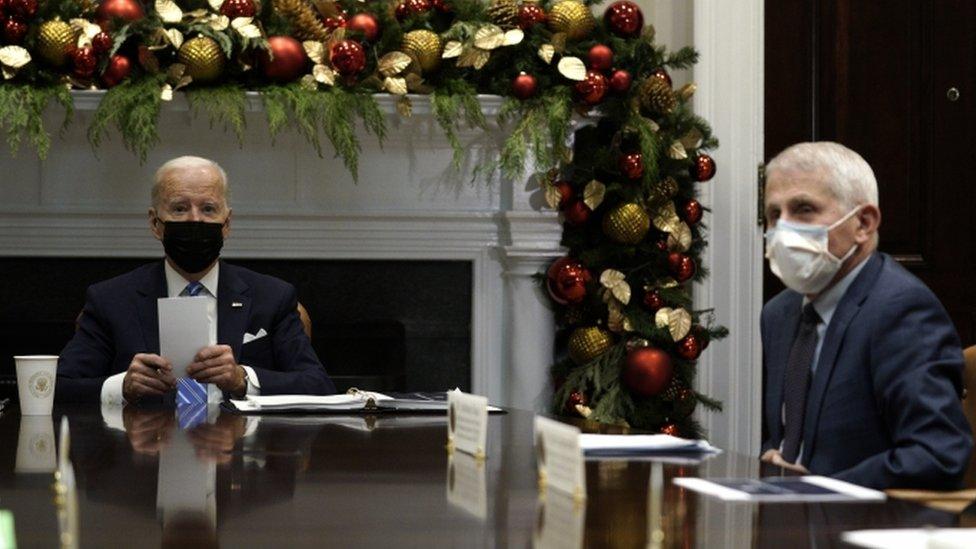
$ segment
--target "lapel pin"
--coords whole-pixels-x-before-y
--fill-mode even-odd
[[[243,303],[241,302],[236,302],[236,301],[231,303],[231,307],[234,308],[241,308],[243,307]]]

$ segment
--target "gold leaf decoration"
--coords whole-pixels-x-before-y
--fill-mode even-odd
[[[390,93],[396,95],[405,95],[407,92],[407,84],[405,79],[401,77],[387,77],[384,81],[384,89]]]
[[[555,47],[551,44],[543,44],[539,49],[537,53],[540,58],[547,64],[551,64],[553,58],[555,54]]]
[[[329,67],[323,64],[316,64],[313,68],[312,75],[316,82],[330,86],[335,85],[335,72]]]
[[[411,57],[404,53],[399,51],[395,51],[386,54],[379,60],[378,65],[380,73],[387,77],[394,76],[401,73],[409,66],[412,61]]]
[[[412,116],[412,103],[408,96],[404,95],[399,98],[397,102],[397,110],[400,115],[404,117],[408,117]]]
[[[183,12],[174,0],[155,0],[155,9],[164,23],[174,24],[181,22],[183,16]]]
[[[659,231],[666,232],[671,232],[680,221],[676,211],[676,208],[673,202],[669,201],[667,203],[657,208],[653,220],[653,224]]]
[[[303,48],[312,62],[316,64],[324,64],[326,59],[324,45],[318,41],[308,40],[303,42],[302,41]]]
[[[253,18],[249,17],[238,17],[231,22],[231,26],[244,38],[256,39],[261,37],[261,31],[253,22]]]
[[[561,58],[557,66],[558,71],[565,77],[571,80],[578,81],[584,80],[586,76],[586,67],[583,61],[576,57],[568,56]]]
[[[562,195],[558,187],[550,182],[546,182],[544,190],[546,203],[553,209],[557,209],[562,198]]]
[[[691,99],[697,90],[697,85],[693,83],[687,83],[677,92],[677,96],[683,101],[687,101]]]
[[[461,55],[457,63],[457,67],[472,67],[477,70],[483,67],[487,63],[490,58],[490,54],[488,51],[480,49],[476,47],[468,47]]]
[[[669,322],[668,326],[671,336],[674,341],[678,341],[686,336],[690,331],[692,324],[692,319],[690,313],[682,308],[669,312]]]
[[[604,199],[606,190],[606,186],[597,180],[591,180],[584,189],[584,203],[592,210],[597,209],[602,203]]]
[[[677,160],[683,160],[688,158],[688,156],[685,148],[681,141],[674,141],[671,145],[668,150],[668,157]]]
[[[631,297],[631,290],[630,286],[626,281],[626,277],[622,272],[612,269],[607,269],[600,275],[600,283],[612,293],[613,297],[623,304],[628,304]]]
[[[496,25],[488,24],[479,28],[475,34],[474,41],[474,45],[479,48],[486,50],[493,50],[503,45],[505,40],[505,34],[503,30]]]
[[[670,316],[672,309],[667,307],[663,307],[656,312],[655,317],[655,325],[659,328],[664,328],[669,326],[670,322]]]
[[[510,46],[520,44],[524,39],[524,32],[520,29],[512,29],[505,32],[503,46]]]
[[[699,148],[702,142],[703,136],[701,132],[698,128],[694,127],[686,133],[680,140],[685,149],[695,149]]]
[[[670,250],[684,252],[690,248],[692,241],[692,234],[689,226],[684,221],[680,221],[674,225],[673,230],[669,232],[668,241],[668,246]]]
[[[460,56],[463,50],[463,44],[459,41],[453,40],[446,43],[442,55],[443,59],[455,58]]]

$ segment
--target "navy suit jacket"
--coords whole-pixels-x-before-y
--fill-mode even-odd
[[[311,346],[297,313],[297,297],[293,286],[281,280],[221,261],[217,293],[217,342],[230,346],[238,363],[254,368],[263,394],[327,394],[335,392],[335,388]],[[163,261],[145,265],[121,276],[89,286],[86,296],[86,302],[75,334],[60,354],[55,397],[60,402],[99,402],[102,384],[109,376],[126,371],[136,353],[159,353],[157,298],[168,297]],[[262,328],[269,334],[243,345],[244,332],[257,334]]]
[[[914,487],[934,489],[955,489],[964,475],[973,446],[972,433],[960,403],[963,363],[958,335],[945,310],[930,289],[885,254],[874,253],[839,302],[826,333],[807,397],[801,463],[812,472],[875,488]],[[768,434],[762,449],[778,448],[782,440],[783,383],[788,356],[799,325],[803,296],[787,289],[765,304],[761,320],[764,374],[764,432]]]

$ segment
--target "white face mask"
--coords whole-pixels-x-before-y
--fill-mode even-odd
[[[849,219],[859,211],[859,206],[830,226],[795,223],[780,219],[776,225],[765,234],[766,242],[766,257],[770,262],[771,271],[789,288],[802,294],[816,294],[825,288],[840,269],[844,261],[853,255],[858,248],[857,243],[840,259],[829,252],[829,232]]]

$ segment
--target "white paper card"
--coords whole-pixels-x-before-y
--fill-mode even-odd
[[[448,440],[455,450],[469,454],[476,457],[486,458],[487,423],[488,419],[488,401],[486,397],[469,394],[456,390],[448,392]]]
[[[210,323],[207,309],[209,300],[195,297],[158,298],[158,308],[160,355],[169,360],[173,367],[173,375],[178,378],[186,376],[186,367],[193,362],[193,358],[201,349],[210,345]]]
[[[976,529],[971,528],[935,529],[928,528],[924,529],[893,529],[863,530],[846,532],[842,533],[842,540],[847,543],[862,547],[886,549],[970,549],[976,546]]]
[[[586,498],[586,492],[584,459],[580,445],[580,430],[576,427],[544,417],[535,416],[535,441],[537,462],[540,479],[544,481],[546,486],[575,498]]]
[[[486,519],[487,512],[486,476],[484,462],[464,453],[457,452],[450,456],[448,461],[447,484],[447,497],[448,503],[480,519]]]

